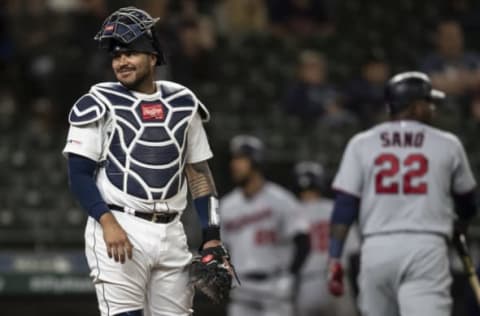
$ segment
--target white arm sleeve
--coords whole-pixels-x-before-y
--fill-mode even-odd
[[[201,119],[197,112],[192,120],[191,124],[188,131],[187,138],[187,152],[186,163],[195,163],[199,162],[204,161],[214,156],[210,148],[205,130],[204,129]]]
[[[102,149],[102,143],[100,127],[100,123],[92,123],[87,125],[77,126],[71,126],[68,133],[66,146],[64,147],[63,151],[64,157],[71,153],[86,157],[95,161],[99,161],[101,157]]]
[[[357,143],[356,138],[353,138],[348,144],[345,151],[338,171],[336,175],[332,186],[336,190],[340,191],[360,197],[362,190],[362,175],[363,169],[361,165],[361,161],[360,156],[357,151]]]
[[[476,186],[476,182],[473,175],[468,159],[463,146],[459,140],[458,144],[454,164],[453,177],[452,188],[454,193],[460,194],[468,192],[472,190]]]

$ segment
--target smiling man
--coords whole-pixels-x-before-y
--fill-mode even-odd
[[[157,20],[144,11],[128,6],[117,11],[107,18],[95,39],[112,55],[112,68],[118,82],[108,82],[96,84],[74,104],[69,116],[70,128],[64,154],[68,157],[69,179],[72,192],[89,215],[85,233],[86,254],[102,315],[134,316],[192,315],[193,289],[189,281],[188,269],[192,256],[188,249],[184,229],[179,217],[187,205],[187,192],[189,188],[201,222],[204,237],[202,248],[229,257],[221,245],[215,186],[207,161],[213,156],[201,121],[209,121],[209,112],[190,90],[183,86],[169,81],[154,81],[155,67],[164,64],[164,57],[153,28]]]

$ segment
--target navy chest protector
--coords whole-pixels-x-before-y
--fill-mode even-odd
[[[196,99],[195,95],[183,86],[164,81],[158,84],[159,93],[157,98],[146,100],[138,99],[128,90],[119,83],[104,83],[93,86],[89,93],[85,95],[76,102],[70,114],[69,120],[71,125],[84,125],[104,120],[102,134],[103,150],[100,165],[105,171],[108,181],[120,190],[139,199],[147,201],[168,199],[178,193],[186,181],[183,172],[186,160],[187,136],[188,129],[193,118],[197,111],[207,121],[209,115],[204,106]]]

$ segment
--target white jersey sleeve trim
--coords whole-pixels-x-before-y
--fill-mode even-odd
[[[187,146],[187,153],[186,162],[191,164],[201,162],[209,159],[213,157],[213,154],[208,141],[207,135],[204,128],[199,114],[195,114],[190,124],[187,136],[188,137]]]
[[[346,190],[342,188],[336,186],[332,186],[333,191],[339,192],[354,196],[360,199],[361,198],[361,194],[356,193],[354,192],[349,191],[351,190]]]
[[[68,159],[70,154],[73,154],[87,158],[96,162],[97,162],[97,155],[88,152],[84,152],[81,150],[77,149],[66,146],[62,153],[64,157]]]
[[[72,125],[69,130],[67,138],[67,142],[64,148],[63,155],[67,158],[69,153],[71,153],[86,157],[92,160],[96,161],[100,161],[102,147],[101,144],[101,136],[99,132],[100,130],[99,124],[93,124],[78,126]]]

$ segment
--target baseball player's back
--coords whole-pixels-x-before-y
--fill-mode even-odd
[[[451,233],[451,223],[455,215],[453,211],[453,202],[450,193],[452,189],[458,193],[468,192],[475,185],[466,161],[466,155],[458,138],[452,134],[415,121],[391,121],[379,125],[354,137],[348,146],[340,169],[333,185],[336,189],[345,191],[361,198],[359,224],[363,236],[400,231],[432,232],[448,237]]]
[[[450,315],[452,300],[450,294],[451,276],[449,270],[447,240],[452,236],[454,221],[458,219],[464,225],[476,212],[474,188],[476,184],[462,144],[456,136],[427,125],[432,120],[435,105],[446,96],[443,92],[433,89],[429,77],[418,72],[405,72],[395,76],[387,82],[385,98],[391,121],[376,126],[353,137],[347,146],[333,185],[337,193],[332,219],[331,238],[329,253],[331,257],[329,287],[332,293],[341,293],[341,265],[338,261],[348,228],[357,217],[362,240],[359,284],[361,308],[363,314],[371,316],[396,315]]]
[[[310,225],[311,254],[310,255],[302,270],[302,278],[307,278],[320,272],[326,275],[326,271],[328,256],[328,245],[329,227],[330,218],[333,207],[333,202],[330,200],[325,198],[314,202],[303,202],[300,206],[301,211],[307,219]]]
[[[296,179],[295,180],[300,202],[300,211],[309,223],[311,252],[301,272],[298,288],[296,303],[297,316],[330,315],[334,316],[349,315],[355,315],[355,303],[352,294],[350,283],[346,286],[346,293],[341,300],[336,300],[328,293],[327,286],[328,251],[331,214],[333,210],[333,201],[323,196],[326,183],[322,165],[315,162],[306,161],[297,163],[295,170]],[[346,243],[343,261],[348,267],[351,254],[358,252],[358,235],[356,230],[350,230]]]

